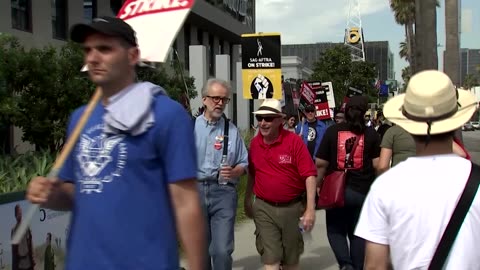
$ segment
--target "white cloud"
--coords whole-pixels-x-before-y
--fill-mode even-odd
[[[282,36],[282,44],[291,44],[312,43],[324,41],[338,42],[343,41],[344,28],[347,22],[349,0],[256,0],[256,8],[257,32],[280,32]],[[379,12],[388,8],[388,0],[361,0],[361,16],[363,17]]]

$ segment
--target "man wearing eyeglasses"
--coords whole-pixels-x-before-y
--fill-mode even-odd
[[[234,248],[234,227],[237,205],[237,193],[236,186],[240,177],[245,174],[248,164],[248,154],[243,140],[234,124],[228,122],[228,145],[224,143],[226,118],[222,117],[226,106],[230,102],[231,87],[228,82],[218,79],[209,79],[202,89],[202,97],[204,108],[203,113],[196,118],[195,127],[196,146],[198,155],[198,173],[200,197],[207,224],[208,253],[206,269],[221,270],[232,270],[232,255]],[[227,165],[221,166],[224,147],[227,147]],[[227,181],[219,181],[219,176]]]
[[[322,121],[316,118],[316,109],[315,105],[311,104],[305,107],[304,113],[306,117],[306,121],[297,126],[296,133],[300,135],[307,146],[309,152],[313,160],[315,160],[315,155],[319,147],[321,141],[326,130],[328,126]]]
[[[336,112],[334,119],[336,124],[338,124],[346,122],[345,118],[345,114],[343,110],[340,110]]]
[[[317,171],[305,145],[299,137],[283,128],[283,116],[280,101],[273,99],[266,99],[254,114],[258,122],[259,132],[253,139],[250,146],[249,159],[249,175],[244,204],[246,216],[254,219],[256,230],[256,247],[266,270],[278,270],[281,262],[285,270],[294,270],[299,269],[299,260],[303,250],[303,238],[299,228],[300,221],[304,230],[309,231],[313,228],[315,221],[315,196],[317,184],[316,178]],[[255,193],[255,201],[251,200]],[[306,192],[306,205],[304,193]]]

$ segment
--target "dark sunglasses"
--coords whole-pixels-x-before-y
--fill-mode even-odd
[[[306,113],[311,113],[315,112],[315,110],[305,110]]]
[[[266,122],[271,122],[275,119],[281,117],[275,116],[265,116],[257,115],[255,116],[257,121],[260,122],[263,120]]]

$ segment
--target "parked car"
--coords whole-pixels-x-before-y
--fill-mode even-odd
[[[469,122],[465,124],[464,124],[462,128],[462,131],[475,131],[475,129],[473,125]]]
[[[471,122],[472,126],[477,130],[479,130],[480,128],[480,122],[478,121],[475,121]]]

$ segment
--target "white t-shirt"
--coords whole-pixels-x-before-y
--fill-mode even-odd
[[[395,270],[427,269],[455,207],[462,193],[470,173],[471,165],[470,161],[455,155],[438,155],[426,157],[412,157],[392,168],[377,179],[373,184],[365,202],[355,233],[359,237],[378,244],[389,245],[392,263]],[[445,265],[445,269],[456,269],[469,270],[480,269],[480,192],[478,192],[461,228]]]

